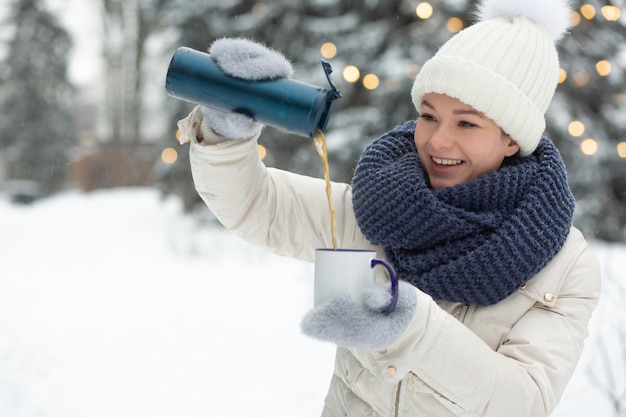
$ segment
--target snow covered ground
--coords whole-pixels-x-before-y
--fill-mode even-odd
[[[70,192],[27,206],[14,206],[0,196],[0,417],[93,417],[250,416],[319,416],[333,365],[334,347],[301,336],[298,322],[312,304],[312,265],[272,255],[238,240],[206,217],[184,215],[176,198],[162,200],[154,189],[124,189],[85,194]],[[624,313],[619,324],[614,311],[625,311],[615,297],[605,297],[595,317],[586,355],[555,416],[612,416],[606,398],[588,382],[586,369],[597,367],[601,381],[605,370],[595,341],[614,333],[614,327],[626,323]],[[626,268],[626,247],[595,244],[606,271],[616,277]],[[626,363],[618,363],[619,349],[616,339],[606,348],[614,360],[612,366],[626,371]],[[613,382],[617,389],[626,385],[623,375]],[[612,295],[619,291],[614,283],[605,286]]]

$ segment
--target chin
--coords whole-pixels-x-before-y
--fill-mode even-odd
[[[452,187],[458,185],[468,182],[470,180],[460,179],[456,179],[448,178],[450,179],[435,178],[434,180],[430,180],[430,182],[431,188],[436,189]]]

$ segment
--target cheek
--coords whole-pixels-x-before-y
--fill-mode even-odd
[[[492,142],[490,145],[486,146],[482,144],[467,149],[467,154],[472,162],[476,170],[478,175],[486,174],[499,169],[504,159],[504,149],[500,147],[501,144],[497,142]]]
[[[427,140],[423,139],[426,137],[423,133],[421,135],[417,128],[414,134],[414,143],[418,153],[418,155],[423,166],[426,167],[426,163],[427,161],[425,160],[427,153],[425,150],[425,145],[426,147]]]
[[[418,123],[414,132],[414,142],[417,149],[421,156],[421,152],[425,145],[426,140],[424,139],[426,136],[420,127],[419,123]]]
[[[419,137],[418,129],[416,128],[414,132],[414,143],[419,153],[420,150]]]

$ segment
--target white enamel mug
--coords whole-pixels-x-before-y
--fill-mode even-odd
[[[375,272],[374,268],[378,265],[385,267],[388,271],[391,283],[390,291],[392,298],[390,303],[383,312],[388,315],[395,307],[398,295],[398,283],[395,271],[387,261],[376,258],[376,252],[372,250],[340,249],[317,249],[315,255],[314,282],[314,306],[316,307],[329,302],[338,296],[347,296],[359,303],[363,304],[363,293],[368,288],[376,285]]]

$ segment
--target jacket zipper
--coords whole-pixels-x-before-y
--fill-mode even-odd
[[[401,395],[402,381],[399,381],[396,395],[395,406],[395,417],[398,417],[399,415],[400,395]]]

